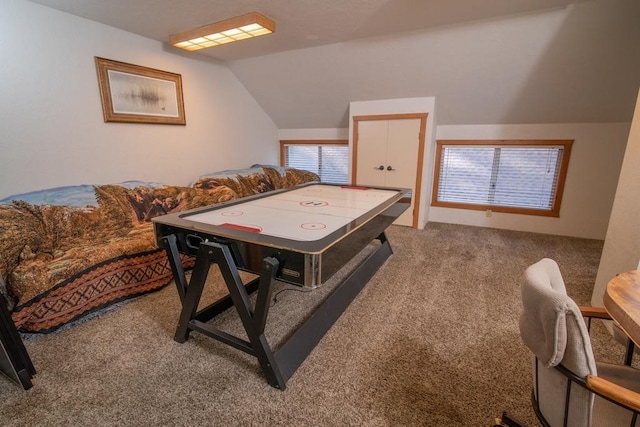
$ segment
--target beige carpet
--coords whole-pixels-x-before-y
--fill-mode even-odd
[[[430,223],[424,231],[392,226],[387,234],[395,252],[332,328],[289,381],[284,392],[268,386],[254,358],[196,333],[184,345],[172,341],[180,306],[174,285],[123,305],[100,316],[46,336],[28,336],[25,343],[38,372],[32,389],[25,391],[0,377],[0,424],[7,426],[192,426],[269,425],[292,426],[489,426],[505,409],[533,425],[537,425],[530,404],[530,355],[520,340],[517,325],[520,309],[519,278],[525,268],[545,256],[558,261],[571,296],[580,304],[589,304],[603,243],[599,241],[444,224]],[[269,317],[267,337],[274,344],[329,291],[335,279],[312,293],[285,291],[278,294]],[[599,322],[592,333],[598,359],[621,361],[623,348],[611,342]],[[231,310],[215,321],[227,331],[238,333],[242,330]],[[210,299],[220,292],[218,278],[210,279]]]

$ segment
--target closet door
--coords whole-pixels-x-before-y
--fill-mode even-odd
[[[419,142],[420,120],[418,119],[388,120],[388,134],[386,151],[385,178],[385,185],[392,187],[406,187],[414,189],[416,178]]]
[[[421,119],[365,120],[358,122],[356,184],[361,185],[377,185],[381,186],[411,188],[413,196],[416,185],[420,138]],[[394,224],[412,226],[415,197],[412,197],[411,207],[396,220]]]
[[[415,200],[415,188],[417,172],[419,144],[420,119],[399,119],[389,121],[387,147],[387,161],[385,167],[385,185],[391,187],[402,187],[412,189],[411,205],[394,223],[399,225],[412,226]]]
[[[385,186],[385,172],[387,165],[387,146],[389,121],[385,120],[360,122],[359,126],[358,141],[359,148],[358,153],[356,183],[360,185]]]

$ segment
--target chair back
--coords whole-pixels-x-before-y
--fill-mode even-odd
[[[545,258],[527,268],[523,275],[521,287],[523,309],[519,324],[521,337],[525,344],[533,352],[533,381],[534,387],[532,399],[537,413],[551,426],[590,426],[594,395],[577,384],[569,380],[568,376],[555,367],[561,365],[578,378],[585,379],[588,374],[597,375],[596,365],[587,328],[577,305],[567,294],[564,282],[557,263],[551,259]]]

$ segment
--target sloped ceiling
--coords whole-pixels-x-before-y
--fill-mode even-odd
[[[164,42],[172,34],[251,11],[259,11],[276,21],[276,34],[187,54],[205,60],[225,61],[280,128],[324,128],[347,127],[349,101],[426,96],[435,96],[438,124],[477,124],[630,121],[640,81],[640,2],[636,0],[273,0],[266,1],[231,0],[30,0],[37,3]]]

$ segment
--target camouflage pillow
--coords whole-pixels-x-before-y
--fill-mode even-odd
[[[238,194],[224,185],[211,190],[205,190],[191,187],[167,186],[152,188],[141,186],[130,189],[116,185],[95,186],[96,196],[100,209],[106,220],[120,225],[129,227],[148,222],[156,216],[182,211],[198,207],[205,206],[236,199]]]
[[[254,168],[235,171],[227,171],[205,175],[197,179],[192,185],[192,187],[211,191],[221,186],[227,187],[231,189],[240,197],[245,197],[270,191],[288,188],[300,184],[313,181],[320,181],[319,176],[313,172],[291,168],[262,166]]]

